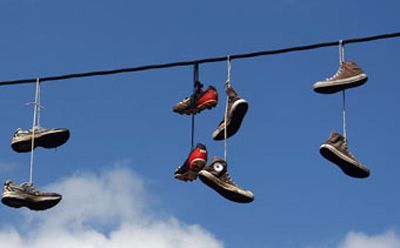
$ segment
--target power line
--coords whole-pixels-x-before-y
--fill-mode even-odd
[[[213,57],[195,60],[174,62],[141,66],[108,70],[85,72],[46,77],[40,78],[40,82],[63,80],[68,79],[116,74],[151,70],[174,67],[179,67],[200,64],[227,61],[227,56],[222,57]],[[400,37],[400,32],[393,33],[377,35],[366,37],[355,38],[343,40],[320,43],[272,50],[260,51],[249,53],[230,55],[231,60],[248,58],[260,56],[265,56],[285,53],[301,51],[333,46],[338,46],[341,41],[343,45],[346,44],[359,43],[391,38]],[[0,81],[0,86],[31,83],[35,83],[38,78],[30,78],[26,79],[22,79],[6,81]]]

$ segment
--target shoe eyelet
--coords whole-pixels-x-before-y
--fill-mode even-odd
[[[221,172],[223,169],[224,168],[222,164],[218,163],[215,163],[213,166],[214,170],[218,172]]]

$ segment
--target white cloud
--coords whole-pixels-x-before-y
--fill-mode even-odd
[[[396,232],[392,231],[388,231],[382,234],[372,235],[367,235],[363,233],[359,232],[350,232],[346,235],[345,240],[337,247],[342,248],[400,248],[400,236]]]
[[[57,192],[63,194],[63,200],[55,208],[42,212],[33,212],[26,210],[24,217],[25,222],[18,226],[3,226],[0,230],[0,244],[7,244],[8,248],[94,248],[123,248],[127,247],[166,248],[198,248],[202,247],[213,248],[223,247],[222,242],[218,240],[209,232],[198,225],[189,225],[182,222],[173,217],[159,217],[152,211],[151,200],[146,191],[142,178],[126,167],[116,167],[97,175],[92,173],[74,175],[46,188],[46,190]]]

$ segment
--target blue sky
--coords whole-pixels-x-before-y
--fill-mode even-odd
[[[173,68],[135,73],[42,83],[42,127],[69,127],[72,136],[67,144],[55,150],[37,149],[35,154],[34,183],[40,190],[54,190],[65,197],[55,209],[39,213],[0,207],[0,243],[8,242],[8,247],[72,247],[291,247],[400,247],[400,202],[397,195],[399,169],[398,165],[399,107],[398,58],[400,53],[399,38],[345,46],[345,57],[356,61],[370,77],[363,87],[348,91],[347,119],[349,146],[353,154],[371,170],[371,176],[363,180],[350,178],[319,155],[319,147],[327,138],[331,130],[341,131],[341,95],[318,95],[311,90],[314,82],[334,75],[338,65],[338,49],[334,47],[295,53],[233,61],[231,79],[233,85],[250,106],[240,131],[228,141],[229,171],[236,183],[254,192],[256,199],[252,204],[242,205],[229,202],[199,182],[184,183],[173,179],[173,171],[185,160],[190,148],[190,118],[172,113],[172,106],[192,91],[192,67]],[[5,0],[0,2],[0,20],[1,80],[49,76],[61,74],[128,67],[273,49],[398,31],[398,1],[296,1],[174,1],[93,1]],[[0,87],[0,98],[3,104],[0,134],[0,182],[10,178],[19,183],[29,179],[29,154],[16,154],[9,146],[15,128],[30,128],[32,120],[32,108],[24,106],[34,98],[34,84]],[[216,109],[202,112],[196,119],[196,142],[207,144],[210,160],[214,156],[223,156],[223,143],[212,140],[211,135],[223,115],[226,62],[200,65],[200,80],[206,85],[216,85],[220,95],[220,102]]]

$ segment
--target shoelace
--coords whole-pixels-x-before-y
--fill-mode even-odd
[[[26,191],[35,195],[40,195],[41,193],[40,191],[36,190],[32,184],[23,184],[22,183],[21,188],[25,189],[23,190]]]
[[[223,180],[237,187],[239,186],[232,180],[232,179],[228,172],[225,172],[225,175],[223,176]]]
[[[357,160],[353,154],[351,152],[348,147],[347,141],[344,141],[345,145],[344,146],[345,151],[351,156],[351,158],[357,161]]]
[[[337,75],[338,77],[341,72],[342,74],[343,69],[343,65],[340,65],[340,66],[337,72],[331,77],[326,79],[326,81],[329,81],[337,77]]]

